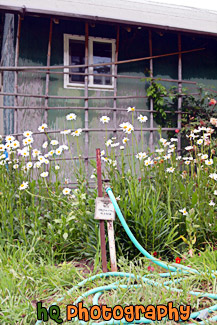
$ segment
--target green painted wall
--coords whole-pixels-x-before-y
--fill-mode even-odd
[[[205,84],[210,87],[217,87],[217,76],[216,72],[217,64],[217,40],[213,38],[203,37],[195,35],[191,36],[184,34],[182,36],[182,50],[186,50],[201,47],[206,47],[205,51],[197,52],[183,55],[183,79],[192,80]],[[46,65],[46,60],[49,30],[49,19],[45,18],[31,17],[26,17],[22,22],[21,32],[20,53],[19,65]],[[119,60],[124,60],[142,57],[149,56],[149,51],[148,30],[133,28],[129,32],[121,26],[120,35]],[[60,20],[59,24],[53,24],[53,31],[51,57],[51,65],[63,65],[63,33],[84,35],[84,22],[65,20]],[[174,52],[178,51],[178,37],[176,32],[159,32],[153,30],[153,55]],[[45,74],[34,73],[19,73],[19,91],[40,94],[45,94]],[[171,57],[154,59],[154,77],[178,79],[178,59],[176,55]],[[133,79],[118,79],[118,95],[145,95],[148,83]],[[63,76],[50,74],[50,82],[49,93],[53,95],[70,96],[83,96],[85,91],[81,90],[63,89]],[[118,73],[144,77],[149,75],[149,61],[142,61],[142,62],[123,64],[118,67]],[[49,106],[72,106],[71,112],[75,112],[78,117],[76,123],[76,127],[84,128],[84,111],[73,110],[73,106],[84,106],[84,100],[55,100],[49,99]],[[66,121],[65,116],[70,111],[62,110],[50,110],[48,114],[48,124],[51,129],[67,128],[71,127],[70,123]],[[43,111],[39,110],[37,111],[27,110],[20,113],[20,126],[22,132],[31,120],[34,129],[44,120]],[[110,38],[116,38],[116,27],[97,23],[94,27],[89,27],[89,32],[90,36]],[[89,128],[99,128],[99,117],[105,114],[111,117],[110,127],[114,127],[113,120],[113,113],[110,112],[106,111],[89,111]],[[136,106],[137,109],[148,109],[148,103],[146,99],[130,99],[126,100],[118,100],[116,106],[126,108],[131,105]],[[98,132],[92,132],[89,137],[90,145],[89,150],[89,154],[95,154],[95,148],[98,146],[102,147],[103,135]],[[89,99],[89,106],[94,107],[104,107],[113,105],[113,100],[93,100]],[[20,104],[31,105],[44,105],[44,99],[27,99],[19,98]],[[109,91],[89,91],[90,96],[109,96],[113,93]],[[119,112],[117,118],[118,125],[129,118],[125,112]],[[145,141],[148,145],[149,137],[149,131],[145,135]],[[164,86],[169,87],[176,84],[163,82]],[[79,139],[82,148],[84,144],[84,136]],[[135,121],[136,127],[140,127],[139,123]],[[140,133],[138,132],[138,141],[140,141]],[[146,126],[151,125],[148,120]],[[155,131],[155,139],[158,135]],[[123,136],[119,133],[118,137]]]

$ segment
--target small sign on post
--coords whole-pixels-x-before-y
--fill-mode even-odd
[[[116,255],[115,244],[114,233],[113,222],[115,219],[115,210],[113,205],[110,199],[108,198],[97,197],[95,201],[95,216],[94,218],[98,220],[102,220],[107,221],[108,238],[109,242],[109,251],[110,253],[111,271],[116,273],[117,269]]]
[[[115,220],[115,210],[113,205],[110,199],[108,198],[97,197],[95,203],[95,219],[100,220]]]

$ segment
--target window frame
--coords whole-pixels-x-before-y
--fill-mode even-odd
[[[116,40],[107,38],[93,37],[92,36],[88,38],[88,58],[89,64],[93,64],[93,42],[111,43],[112,45],[112,62],[114,62],[115,58]],[[64,34],[64,65],[69,65],[69,41],[72,40],[85,41],[85,37],[84,35],[80,35]],[[114,83],[115,65],[112,65],[111,74],[114,75],[110,78],[112,78],[112,84],[110,85],[102,85],[94,84],[94,76],[89,74],[88,79],[88,87],[92,90],[104,90],[113,91],[114,89]],[[85,82],[83,83],[71,83],[69,80],[69,74],[64,74],[64,88],[71,89],[84,89],[85,87]],[[89,67],[88,70],[89,73],[93,73],[93,67]],[[64,68],[64,72],[69,72],[69,68]]]

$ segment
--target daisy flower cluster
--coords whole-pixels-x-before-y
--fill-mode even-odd
[[[37,128],[40,133],[45,133],[48,139],[42,144],[41,148],[35,148],[35,145],[33,136],[33,132],[29,130],[23,132],[23,136],[21,140],[19,135],[19,142],[13,135],[9,135],[5,137],[5,143],[0,143],[0,165],[7,165],[7,169],[11,165],[12,170],[20,170],[25,174],[29,175],[30,170],[38,170],[35,175],[35,172],[30,175],[34,177],[38,174],[40,178],[48,178],[52,170],[49,166],[51,162],[51,157],[55,164],[53,170],[57,172],[61,167],[56,163],[55,158],[59,156],[70,148],[65,144],[60,145],[58,139],[52,139],[51,140],[47,132],[48,126],[45,122]],[[78,137],[82,134],[82,129],[80,128],[75,130],[68,129],[66,130],[60,131],[60,134],[65,135],[71,135],[74,137]],[[18,188],[22,191],[27,189],[29,185],[29,182],[23,181]],[[76,114],[71,113],[66,116],[66,121],[72,121],[76,120]],[[66,195],[70,194],[71,190],[67,188],[63,189],[63,194]]]
[[[172,137],[168,139],[160,137],[159,142],[159,147],[155,149],[154,153],[149,154],[143,151],[139,151],[133,156],[146,168],[150,169],[150,173],[153,168],[159,168],[162,163],[164,167],[165,178],[170,177],[171,174],[179,175],[183,182],[192,175],[192,170],[195,171],[199,168],[209,173],[208,177],[217,182],[217,174],[213,172],[214,166],[214,159],[215,151],[211,146],[212,135],[215,130],[211,127],[200,126],[191,130],[187,136],[186,136],[190,143],[182,151],[182,155],[177,154],[178,137]],[[105,145],[112,148],[117,147],[121,150],[128,143],[130,137],[134,131],[134,127],[133,123],[126,121],[119,125],[121,129],[126,136],[122,138],[122,147],[119,142],[115,142],[113,138],[106,140]],[[117,166],[117,161],[113,162],[114,154],[112,159],[103,155],[102,160],[106,162],[111,166]],[[140,123],[144,123],[148,120],[147,117],[140,114],[137,118]],[[103,123],[109,123],[110,119],[106,116],[102,116],[99,121]],[[211,118],[209,123],[217,128],[217,119]],[[178,211],[184,215],[188,214],[187,207],[181,208]],[[135,107],[128,107],[126,111],[135,114],[136,110]],[[208,203],[211,208],[215,206],[214,197]],[[213,196],[217,194],[217,190],[214,190]]]

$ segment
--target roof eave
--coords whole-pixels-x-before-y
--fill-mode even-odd
[[[50,10],[46,10],[27,8],[25,6],[21,7],[15,6],[10,6],[0,5],[0,11],[6,13],[10,13],[19,14],[22,16],[28,15],[33,16],[38,15],[40,16],[60,18],[65,19],[69,19],[71,18],[92,21],[108,22],[109,23],[129,25],[136,26],[142,26],[148,28],[162,29],[164,30],[182,32],[198,34],[203,35],[215,36],[216,38],[217,32],[211,32],[189,29],[175,27],[157,24],[153,24],[135,21],[128,21],[121,19],[108,18],[104,17],[96,16],[84,15],[65,12],[58,12]]]

